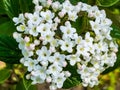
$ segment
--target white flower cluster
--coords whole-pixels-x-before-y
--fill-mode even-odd
[[[118,48],[117,44],[113,41],[111,36],[110,35],[112,21],[110,19],[106,18],[106,15],[104,10],[99,10],[97,6],[91,6],[84,3],[80,2],[76,5],[72,5],[69,0],[65,0],[61,5],[58,1],[54,2],[50,1],[52,0],[32,0],[35,5],[35,9],[34,13],[30,13],[20,14],[19,17],[14,17],[13,20],[14,21],[16,26],[17,26],[17,32],[14,32],[13,36],[19,44],[19,48],[20,48],[24,57],[20,60],[22,64],[27,67],[27,69],[29,73],[26,77],[32,80],[32,84],[42,83],[46,82],[50,83],[50,90],[54,90],[58,88],[62,88],[64,82],[71,74],[73,74],[68,71],[63,70],[65,69],[69,62],[69,65],[73,66],[77,65],[78,69],[76,70],[80,76],[81,80],[82,78],[82,84],[85,86],[89,86],[93,87],[93,86],[98,84],[98,77],[100,74],[102,72],[107,68],[114,65],[114,64],[116,60],[116,53],[118,49]],[[89,22],[91,26],[90,30],[85,32],[81,35],[77,32],[76,28],[71,25],[71,22],[75,22],[79,16],[80,11],[89,13],[88,14]]]

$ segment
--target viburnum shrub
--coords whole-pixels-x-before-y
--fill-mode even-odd
[[[75,71],[78,74],[83,86],[88,86],[93,87],[94,85],[98,85],[99,81],[98,82],[98,77],[106,68],[114,66],[114,64],[116,61],[116,54],[118,50],[118,46],[111,36],[110,33],[112,29],[111,25],[112,21],[106,17],[106,14],[104,10],[99,10],[97,6],[92,6],[85,3],[79,2],[75,5],[71,4],[69,0],[65,0],[63,3],[57,2],[59,1],[43,0],[32,0],[35,5],[34,12],[32,13],[27,13],[29,12],[19,14],[19,16],[18,17],[14,17],[13,20],[15,23],[17,30],[17,31],[13,33],[13,36],[19,44],[18,46],[21,50],[23,56],[20,61],[27,68],[28,74],[27,72],[26,78],[32,80],[32,84],[40,84],[46,82],[50,84],[50,90],[54,90],[58,88],[62,88],[66,79],[72,76],[74,77],[74,73],[71,73],[70,69],[67,68],[69,67],[75,67]],[[82,30],[80,30],[81,26],[80,22],[78,27],[77,29],[75,25],[77,21],[78,24],[78,19],[83,16],[88,19],[88,29]]]

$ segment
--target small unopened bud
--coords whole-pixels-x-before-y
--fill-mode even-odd
[[[52,81],[51,77],[49,75],[46,79],[46,82],[49,83]]]
[[[67,62],[65,60],[63,63],[63,67],[66,67],[67,66]]]
[[[65,71],[65,75],[66,77],[70,77],[71,75],[72,74],[68,71]]]
[[[63,12],[59,12],[58,14],[61,18],[64,17],[65,13],[66,12],[61,11]]]
[[[26,77],[26,79],[30,79],[31,75],[29,74],[27,74]]]
[[[26,36],[24,39],[25,42],[29,42],[30,40],[30,38]]]
[[[35,45],[39,45],[40,43],[40,41],[39,40],[35,40],[34,43]]]
[[[45,39],[43,37],[39,37],[39,40],[43,41]]]

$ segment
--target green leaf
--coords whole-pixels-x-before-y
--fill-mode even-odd
[[[34,4],[31,2],[34,0],[19,0],[20,9],[22,13],[28,12],[32,12],[34,9]]]
[[[120,39],[120,28],[114,25],[112,25],[113,30],[111,32],[111,36],[114,38]]]
[[[12,21],[5,21],[7,22],[2,21],[4,22],[0,24],[0,34],[9,35],[11,35],[12,36],[14,31],[16,30],[16,29]],[[2,17],[2,19],[3,19],[3,18]]]
[[[0,0],[0,14],[6,14],[6,12],[4,8],[4,4],[3,4],[2,0]]]
[[[18,84],[17,83],[16,90],[37,90],[37,87],[35,85],[31,85],[31,80],[27,80],[24,78],[22,78]]]
[[[31,80],[27,80],[24,76],[23,81],[23,83],[26,90],[29,90],[30,87],[32,82]]]
[[[0,84],[4,83],[10,76],[11,72],[10,69],[5,69],[7,68],[0,70]]]
[[[20,58],[22,57],[21,52],[18,48],[18,45],[16,41],[14,40],[16,39],[11,38],[13,37],[2,35],[0,35],[0,60],[5,62],[9,64],[13,64],[17,63],[15,64],[19,63]]]
[[[88,18],[87,17],[87,13],[83,12],[80,13],[81,16],[77,18],[78,19],[74,22],[71,22],[71,25],[75,28],[76,28],[78,34],[80,35],[85,32],[87,31],[85,30],[88,30],[90,25],[89,24]]]
[[[19,0],[2,0],[3,4],[4,4],[4,8],[6,12],[6,13],[11,19],[16,16],[18,16],[20,12],[19,7]]]
[[[117,53],[117,59],[113,67],[111,67],[105,70],[102,74],[106,74],[110,72],[115,70],[116,68],[120,67],[120,46]]]
[[[81,79],[79,74],[78,74],[76,70],[77,70],[77,64],[76,66],[72,66],[68,65],[64,70],[68,71],[67,70],[71,73],[71,76],[68,78],[66,80],[63,85],[64,90],[65,89],[68,89],[75,86],[79,85],[81,83]]]
[[[120,1],[118,0],[97,0],[97,4],[100,6],[105,7],[109,7],[114,5],[118,2]]]
[[[74,77],[69,77],[69,79],[68,77],[64,83],[63,88],[68,89],[72,87],[76,86],[80,84],[80,80],[79,82],[78,79]]]

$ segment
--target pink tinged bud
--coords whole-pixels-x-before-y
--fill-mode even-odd
[[[48,62],[47,61],[43,61],[40,63],[44,66],[48,66]]]
[[[30,44],[30,49],[33,50],[35,49],[35,44]]]
[[[63,63],[63,67],[66,67],[67,66],[67,62],[65,60]]]
[[[36,7],[35,5],[35,10],[37,11],[41,11],[42,10],[42,6],[37,5]]]
[[[50,51],[52,52],[56,52],[55,48],[54,47],[50,47]]]
[[[88,17],[94,17],[94,14],[90,13],[92,14],[88,14]]]
[[[26,36],[25,35],[24,41],[27,43],[30,41],[30,38]]]
[[[35,40],[34,43],[35,45],[39,45],[40,43],[40,41],[39,40]]]
[[[19,33],[15,32],[14,31],[13,36],[15,39],[18,38],[18,34]]]
[[[27,13],[26,13],[24,14],[27,19],[29,14]]]
[[[60,19],[57,17],[53,20],[57,23],[60,23]]]
[[[71,75],[72,74],[68,71],[66,71],[65,74],[66,77],[70,77]]]
[[[80,64],[81,63],[77,63],[77,66],[79,70],[82,70],[82,68]]]
[[[27,74],[26,77],[26,79],[30,79],[31,75],[29,74]]]
[[[52,4],[52,0],[48,0],[47,3],[47,5],[51,5]]]
[[[64,17],[65,13],[66,12],[59,12],[58,14],[61,18]]]
[[[51,77],[47,77],[46,80],[47,83],[50,83],[52,81]]]
[[[43,41],[45,39],[43,37],[39,37],[39,40]]]
[[[116,53],[118,52],[118,49],[116,48],[115,47],[113,51]]]

